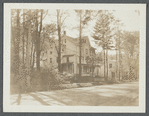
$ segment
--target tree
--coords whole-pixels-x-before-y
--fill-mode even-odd
[[[39,43],[40,34],[42,31],[42,22],[43,18],[45,17],[47,12],[46,12],[43,10],[33,10],[23,9],[23,11],[22,12],[19,8],[18,10],[12,10],[12,14],[11,29],[11,39],[12,43],[11,45],[14,50],[12,52],[11,50],[12,58],[12,65],[13,69],[21,72],[16,72],[14,73],[20,75],[17,77],[21,78],[22,72],[28,72],[22,77],[24,78],[28,75],[30,75],[31,69],[31,65],[34,66],[34,62],[35,54],[37,54],[39,55],[38,60],[38,67],[39,69],[40,59],[40,41]],[[44,17],[40,15],[44,15],[43,14],[45,13]],[[37,53],[37,49],[38,47],[38,51]],[[39,32],[38,30],[39,27]],[[14,57],[14,62],[13,60]],[[17,69],[16,67],[17,65]],[[16,52],[13,52],[14,51]]]
[[[56,12],[57,10],[57,25],[58,37],[59,45],[58,49],[59,47],[58,52],[58,68],[60,72],[62,71],[61,66],[61,31],[63,26],[64,28],[64,23],[65,19],[69,16],[68,15],[67,11],[57,9]]]
[[[19,76],[19,72],[20,60],[19,54],[20,50],[19,52],[20,48],[19,50],[20,40],[20,19],[19,14],[20,16],[20,11],[18,8],[17,10],[16,13],[17,11],[16,20],[16,30],[15,43],[15,57],[14,55],[15,59],[15,66],[14,70],[15,68],[15,73],[17,77]]]
[[[81,54],[82,40],[81,42],[82,35],[82,31],[85,26],[91,19],[91,12],[93,11],[89,10],[75,10],[75,12],[76,12],[78,17],[79,17],[80,20],[79,21],[80,25],[79,23],[79,52],[80,50],[79,55],[79,77],[81,77],[82,73],[81,58]]]
[[[101,46],[104,51],[104,74],[105,80],[107,80],[108,74],[108,49],[110,49],[114,46],[111,46],[112,39],[113,35],[112,31],[114,30],[114,27],[112,27],[112,23],[114,22],[114,18],[113,14],[107,11],[103,11],[98,14],[98,18],[95,25],[94,30],[93,36],[92,37],[94,38],[95,42],[98,46]],[[106,70],[106,62],[107,64],[107,77],[105,76]]]
[[[120,22],[120,20],[116,20],[114,24],[115,24],[116,27],[114,39],[115,39],[115,44],[116,58],[116,78],[118,76],[119,77],[119,81],[120,81],[121,73],[121,69],[122,65],[121,67],[122,58],[121,60],[122,55],[121,46],[124,40],[122,37],[123,37],[123,32],[124,31],[120,30],[120,26],[123,26],[123,23]]]
[[[57,22],[58,34],[59,42],[59,46],[58,59],[58,68],[61,73],[61,28],[60,15],[59,17],[60,13],[60,10],[57,9]]]
[[[123,41],[122,46],[121,46],[124,53],[123,52],[123,56],[125,59],[123,62],[124,65],[127,65],[129,68],[129,73],[132,73],[132,70],[134,70],[136,74],[137,78],[138,77],[139,65],[139,32],[137,31],[133,32],[129,32],[125,31],[123,37],[123,39],[126,41]],[[125,61],[125,64],[124,63]]]

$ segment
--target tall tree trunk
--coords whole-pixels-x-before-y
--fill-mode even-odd
[[[36,56],[35,58],[36,58],[35,62],[36,60],[36,68],[38,71],[37,66],[37,62],[38,64],[37,59],[38,45],[38,17],[37,19],[38,15],[38,10],[36,10],[36,14],[37,14],[35,21],[36,19],[35,24],[35,29],[36,27],[35,36],[36,36],[35,43]]]
[[[36,61],[37,71],[40,71],[40,36],[42,28],[42,23],[43,11],[41,10],[40,20],[40,24],[39,33],[38,30],[38,21],[36,17],[36,38],[37,36],[36,41],[36,55],[37,53]],[[37,13],[37,18],[38,16],[38,10],[36,11]]]
[[[118,46],[119,52],[119,82],[120,80],[120,67],[121,69],[120,64],[120,31],[119,33],[119,42]]]
[[[32,69],[31,70],[35,69],[34,68],[35,58],[35,50],[36,52],[35,48],[33,54],[33,58]]]
[[[104,50],[104,78],[106,82],[106,73],[105,70],[106,72],[106,68],[105,65],[106,67],[105,55],[105,47]]]
[[[118,73],[117,68],[118,70],[117,63],[118,65],[117,58],[117,37],[116,40],[116,80],[117,78],[117,71]]]
[[[23,62],[22,62],[24,65],[24,33],[25,35],[24,23],[25,19],[24,21],[24,14],[25,16],[24,12],[24,8],[23,11],[23,59],[22,57]]]
[[[19,51],[20,37],[20,16],[19,18],[20,11],[21,10],[17,9],[17,31],[16,29],[17,33],[15,45],[15,65],[16,65],[15,69],[15,73],[18,77],[19,73],[20,59],[19,58]]]
[[[31,48],[31,52],[30,57],[31,55],[30,60],[30,66],[32,64],[33,52],[34,51],[33,47],[35,47],[33,45],[33,38],[31,42],[32,42],[31,44],[32,44]]]
[[[10,82],[13,83],[15,82],[15,77],[17,76],[14,75],[15,73],[16,64],[15,59],[15,48],[16,50],[15,46],[16,48],[15,44],[15,40],[16,36],[14,32],[14,28],[13,30],[14,27],[13,22],[14,24],[14,20],[12,20],[13,18],[12,17],[13,11],[11,10],[11,71],[10,69],[11,73],[11,77]],[[12,74],[13,72],[13,76]]]
[[[35,45],[36,41],[36,38],[35,40],[36,36],[36,31],[33,32],[32,45],[32,49],[33,47],[31,57],[32,57],[31,60],[31,70],[33,70],[34,66],[35,58],[36,44]]]
[[[107,70],[107,81],[108,79],[108,48],[106,51],[106,58]]]
[[[61,73],[61,28],[60,15],[60,10],[57,10],[57,21],[58,35],[59,41],[59,45],[58,58],[58,69]]]
[[[27,72],[27,76],[30,75],[31,71],[30,62],[30,58],[31,54],[30,56],[31,48],[31,42],[32,38],[31,33],[31,21],[28,21],[28,30],[27,34],[28,32],[27,36],[28,34],[27,39],[26,53],[26,64]],[[31,9],[29,12],[29,15],[31,15]],[[26,78],[27,78],[27,77],[26,76]]]
[[[79,77],[81,77],[82,73],[81,58],[81,49],[82,43],[81,39],[82,29],[81,25],[82,19],[82,14],[80,10],[80,34],[79,32],[80,36],[79,38],[80,40],[79,49],[80,53],[79,62]]]

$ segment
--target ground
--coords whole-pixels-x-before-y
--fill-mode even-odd
[[[10,102],[11,100],[11,105],[40,105],[59,106],[138,106],[139,102],[139,97],[138,99],[139,93],[139,83],[137,82],[126,82],[128,83],[118,84],[104,85],[88,87],[81,88],[77,88],[60,90],[51,91],[39,92],[34,92],[23,94],[17,94],[11,95]]]

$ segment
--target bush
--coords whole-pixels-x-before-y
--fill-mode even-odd
[[[42,69],[41,72],[35,71],[33,72],[31,77],[33,78],[31,79],[33,84],[50,85],[57,85],[66,83],[70,83],[65,75],[62,74],[57,71],[58,70],[52,69]]]

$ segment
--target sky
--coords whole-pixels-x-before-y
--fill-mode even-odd
[[[131,31],[139,31],[140,27],[140,17],[138,13],[137,13],[133,10],[116,10],[113,12],[113,16],[114,15],[116,19],[118,19],[123,23],[123,27],[121,27],[122,30]],[[66,35],[70,36],[71,37],[75,37],[73,38],[79,37],[79,30],[75,28],[79,26],[79,19],[76,14],[74,10],[68,10],[68,12],[69,16],[65,19],[64,25],[67,26],[63,29],[66,31]],[[93,38],[91,36],[93,32],[93,29],[95,25],[96,20],[92,20],[92,22],[91,20],[83,31],[83,34],[81,35],[87,36],[89,37],[91,44],[93,47],[97,47],[97,50],[99,51],[103,50],[101,48],[96,46],[94,42],[93,43]],[[44,24],[56,23],[57,19],[56,14],[56,10],[51,10],[51,8],[48,12],[48,14],[43,21],[43,25]],[[112,54],[112,51],[111,52]]]

